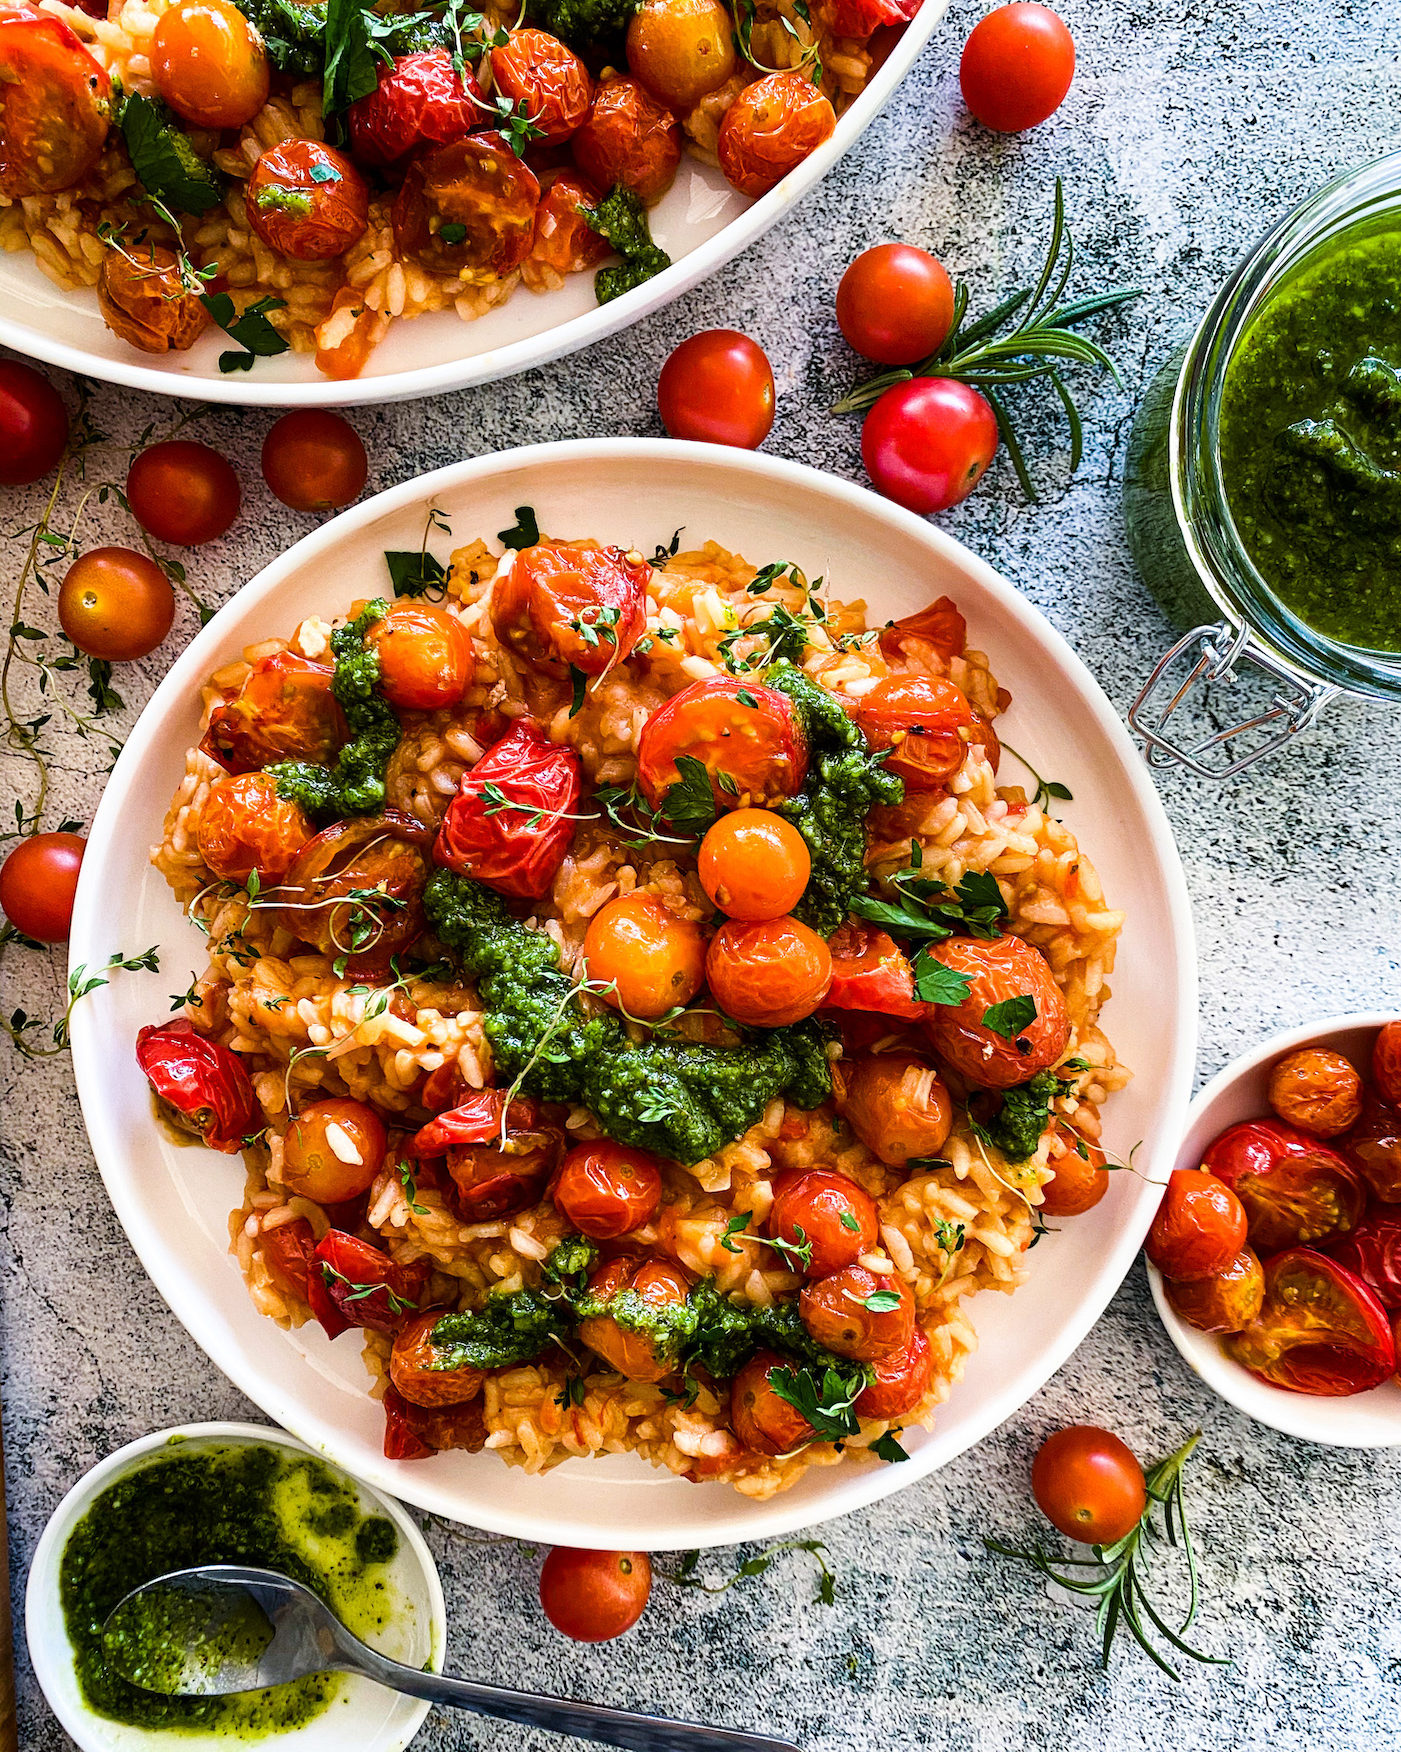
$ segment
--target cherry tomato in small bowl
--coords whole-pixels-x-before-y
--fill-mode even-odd
[[[650,1559],[645,1552],[603,1551],[556,1546],[549,1552],[541,1571],[539,1592],[542,1608],[554,1628],[575,1641],[602,1642],[620,1636],[641,1618],[650,1597],[652,1575]]]
[[[861,446],[864,467],[878,491],[905,508],[923,514],[945,511],[968,497],[991,462],[999,442],[997,422],[991,406],[977,390],[951,379],[920,377],[889,387],[870,409],[863,424]]]
[[[720,0],[643,0],[628,25],[626,48],[629,69],[659,102],[680,115],[691,109],[707,94],[716,90],[732,76],[736,63],[733,17]]]
[[[766,353],[753,340],[735,329],[707,329],[680,344],[665,360],[658,383],[658,405],[664,427],[671,437],[756,449],[768,435],[774,422],[775,392],[772,369]]]
[[[1371,1059],[1372,1077],[1382,1098],[1393,1106],[1401,1107],[1401,1021],[1390,1021],[1380,1029],[1373,1044]]]
[[[1340,1141],[1348,1158],[1362,1174],[1374,1197],[1387,1204],[1401,1203],[1401,1111],[1369,1091],[1364,1101],[1360,1118],[1346,1138]]]
[[[1226,1338],[1227,1352],[1240,1364],[1271,1385],[1312,1396],[1341,1398],[1372,1390],[1395,1373],[1397,1358],[1391,1323],[1384,1305],[1364,1282],[1336,1260],[1308,1247],[1295,1247],[1265,1262],[1265,1295],[1260,1313],[1247,1329]]]
[[[133,513],[141,527],[159,540],[182,546],[200,546],[224,534],[237,518],[241,497],[237,476],[227,460],[207,446],[190,440],[168,440],[150,446],[134,459],[127,475],[126,494]]]
[[[1355,1066],[1343,1055],[1326,1047],[1300,1048],[1280,1060],[1270,1073],[1268,1103],[1280,1120],[1314,1137],[1333,1138],[1345,1132],[1356,1122],[1362,1110],[1363,1082]]]
[[[1200,1170],[1176,1169],[1172,1174],[1145,1241],[1145,1253],[1166,1278],[1182,1281],[1209,1278],[1226,1268],[1246,1244],[1247,1214],[1237,1194],[1213,1175]]]
[[[1352,1232],[1340,1240],[1328,1244],[1326,1252],[1367,1284],[1391,1313],[1401,1312],[1401,1210],[1380,1208],[1370,1212]]]
[[[1163,1288],[1169,1305],[1189,1325],[1203,1332],[1222,1334],[1238,1332],[1255,1320],[1263,1304],[1265,1279],[1259,1258],[1250,1247],[1245,1247],[1224,1267],[1207,1277],[1188,1281],[1164,1280]]]
[[[174,591],[163,569],[145,553],[120,547],[101,547],[86,551],[70,567],[59,590],[58,611],[63,632],[85,655],[113,662],[139,659],[158,647],[170,632],[175,612]]]
[[[1203,1153],[1203,1166],[1235,1191],[1246,1211],[1251,1244],[1263,1254],[1302,1244],[1321,1244],[1345,1234],[1361,1220],[1367,1193],[1361,1174],[1336,1148],[1274,1120],[1245,1121],[1222,1132]]]
[[[1098,1426],[1075,1425],[1056,1432],[1045,1441],[1033,1461],[1031,1478],[1033,1494],[1040,1509],[1057,1529],[1071,1539],[1086,1544],[1110,1545],[1127,1536],[1141,1519],[1147,1503],[1146,1484],[1140,1463],[1121,1439]]]
[[[1075,69],[1075,48],[1070,32],[1059,16],[1036,0],[1012,0],[983,17],[967,38],[960,63],[960,82],[965,103],[979,122],[998,132],[1020,132],[1040,125],[1059,108],[1070,88]]]
[[[892,366],[909,366],[936,352],[947,338],[954,316],[954,289],[948,273],[929,252],[903,243],[885,243],[865,250],[850,263],[840,280],[836,300],[836,316],[843,337],[858,354],[874,362]]]
[[[27,835],[8,853],[0,867],[0,912],[18,932],[41,943],[57,943],[68,939],[79,871],[86,846],[84,837],[68,831]]]
[[[63,401],[48,379],[28,365],[16,360],[0,359],[0,485],[15,486],[28,485],[54,470],[62,456],[68,440],[69,420]]]

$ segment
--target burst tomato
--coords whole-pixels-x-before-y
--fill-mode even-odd
[[[315,836],[298,855],[280,887],[278,920],[293,936],[339,962],[344,957],[344,973],[353,979],[384,974],[394,958],[407,951],[424,931],[422,898],[429,872],[426,852],[432,831],[401,811],[387,810],[378,816],[339,821]]]
[[[337,290],[327,317],[317,326],[315,363],[318,371],[335,380],[350,380],[361,375],[375,346],[387,331],[391,318],[369,307],[360,289],[343,285]]]
[[[731,77],[736,65],[733,19],[721,0],[643,0],[628,25],[626,48],[629,70],[658,101],[677,113],[685,113]]]
[[[919,9],[921,0],[819,0],[817,11],[834,36],[864,39],[883,26],[898,26],[913,19]]]
[[[854,1407],[857,1417],[864,1420],[890,1420],[907,1415],[916,1408],[929,1392],[935,1373],[935,1361],[932,1347],[923,1329],[916,1324],[908,1345],[901,1351],[869,1363],[873,1378],[856,1400]]]
[[[312,1269],[316,1238],[310,1222],[302,1217],[260,1232],[259,1246],[265,1266],[279,1287],[304,1302],[309,1302],[309,1274]]]
[[[681,158],[681,130],[674,115],[660,104],[634,79],[616,74],[599,83],[588,113],[570,141],[571,152],[581,173],[603,191],[621,183],[647,205],[659,198],[672,184]]]
[[[260,772],[224,776],[213,783],[197,824],[197,844],[201,858],[214,876],[243,885],[256,870],[263,886],[280,884],[316,831],[297,804],[279,797],[275,780]]]
[[[506,44],[490,51],[494,86],[515,104],[519,113],[529,117],[540,130],[540,145],[561,145],[578,129],[588,112],[593,99],[594,83],[582,60],[558,38],[540,29],[513,29]]]
[[[411,161],[390,212],[398,249],[430,273],[451,276],[469,285],[496,281],[518,268],[530,251],[540,197],[539,181],[498,132],[487,132],[455,140]]]
[[[1292,1247],[1265,1263],[1265,1294],[1260,1314],[1246,1329],[1225,1339],[1227,1351],[1243,1366],[1272,1386],[1316,1396],[1350,1396],[1379,1386],[1396,1371],[1396,1348],[1386,1309],[1364,1282],[1335,1260],[1307,1247]]]
[[[620,1636],[640,1619],[650,1596],[652,1575],[650,1559],[645,1552],[604,1551],[557,1546],[550,1551],[541,1570],[539,1589],[541,1605],[551,1624],[564,1635],[581,1642],[602,1642]]]
[[[933,1064],[916,1054],[897,1051],[840,1061],[833,1071],[838,1108],[857,1137],[886,1165],[902,1167],[916,1159],[938,1157],[952,1129],[953,1103]]]
[[[961,767],[971,744],[979,741],[984,723],[973,710],[963,692],[950,681],[924,675],[894,675],[881,680],[858,702],[856,719],[872,750],[892,749],[884,768],[902,779],[910,790],[940,789]]]
[[[536,642],[543,645],[558,666],[570,665],[590,676],[613,668],[630,654],[646,626],[646,594],[652,571],[640,554],[586,542],[540,542],[517,553],[508,576],[492,588],[492,619],[499,638],[524,657],[537,655]]]
[[[540,899],[548,892],[573,837],[581,787],[580,762],[573,750],[550,743],[532,719],[520,719],[462,778],[458,792],[449,805],[434,848],[434,861],[514,898]]]
[[[475,660],[471,638],[459,618],[444,608],[410,600],[392,603],[384,615],[371,626],[366,642],[378,651],[381,670],[381,690],[395,708],[429,711],[457,705],[473,677]]]
[[[878,492],[920,515],[945,511],[969,496],[992,460],[1000,438],[991,404],[975,389],[947,378],[918,377],[889,387],[866,413],[861,441],[863,463]]]
[[[67,446],[69,426],[66,406],[48,379],[21,361],[0,359],[0,486],[28,485],[54,470]]]
[[[638,742],[638,782],[651,807],[661,809],[669,790],[683,778],[678,760],[685,755],[701,762],[709,776],[715,808],[725,810],[788,799],[800,792],[808,767],[808,745],[800,722],[788,696],[756,683],[718,676],[684,687],[646,721]]]
[[[144,529],[159,540],[182,546],[199,546],[224,534],[237,517],[241,498],[237,476],[227,461],[207,446],[188,440],[169,440],[147,447],[130,465],[125,490],[133,514]]]
[[[1048,1165],[1054,1170],[1054,1179],[1043,1186],[1042,1213],[1047,1216],[1062,1217],[1082,1214],[1098,1204],[1108,1189],[1109,1177],[1104,1151],[1069,1122],[1058,1118],[1055,1123],[1055,1139]]]
[[[37,941],[48,943],[65,941],[69,935],[77,883],[86,842],[81,836],[67,831],[24,836],[5,857],[0,869],[0,910],[18,932]]]
[[[445,1158],[457,1208],[466,1221],[475,1222],[514,1214],[539,1200],[564,1146],[564,1131],[545,1119],[540,1104],[526,1096],[509,1100],[506,1091],[487,1089],[470,1092],[454,1109],[441,1113],[415,1134],[411,1150],[420,1159]]]
[[[1075,48],[1069,29],[1053,11],[1033,0],[1013,0],[981,18],[965,42],[960,65],[960,82],[965,103],[979,122],[998,132],[1019,132],[1039,125],[1058,109],[1069,90],[1075,70]]]
[[[191,289],[178,257],[169,249],[147,242],[105,251],[97,285],[98,302],[107,328],[136,349],[155,354],[188,350],[209,325],[210,318],[198,292]]]
[[[129,661],[145,656],[162,643],[171,630],[175,612],[174,592],[165,572],[147,554],[121,547],[98,547],[83,553],[67,571],[59,592],[58,611],[63,632],[85,655],[109,661]]]
[[[1373,1044],[1371,1064],[1372,1074],[1382,1098],[1393,1106],[1401,1107],[1401,1021],[1392,1021],[1381,1027]]]
[[[930,955],[968,980],[969,993],[961,1003],[932,1005],[924,1025],[936,1053],[976,1088],[1004,1089],[1025,1082],[1037,1072],[1055,1064],[1064,1052],[1070,1033],[1064,998],[1044,957],[1033,946],[1011,934],[992,941],[958,937],[931,946]],[[995,1005],[1017,997],[1031,997],[1035,1006],[1035,1018],[1010,1040],[986,1024],[986,1014]]]
[[[480,1395],[467,1402],[449,1406],[427,1407],[408,1401],[392,1384],[386,1391],[382,1402],[386,1421],[384,1447],[384,1457],[397,1460],[427,1458],[438,1452],[456,1449],[478,1454],[485,1448],[487,1433]]]
[[[203,752],[233,772],[250,772],[287,759],[329,766],[350,735],[343,711],[333,692],[334,669],[283,649],[255,662],[235,698],[214,707],[200,745]]]
[[[1328,1245],[1327,1253],[1362,1280],[1390,1312],[1401,1312],[1401,1212],[1383,1209],[1370,1212],[1350,1234]]]
[[[36,7],[21,3],[0,12],[0,194],[16,200],[68,189],[81,181],[98,163],[110,128],[112,87],[109,75],[85,48],[72,28]]]
[[[579,176],[567,171],[553,174],[537,207],[531,249],[522,271],[527,283],[549,285],[544,276],[550,273],[563,275],[596,267],[610,253],[610,242],[591,226],[580,209],[593,210],[602,198],[598,190]]]
[[[689,1293],[689,1278],[667,1258],[621,1256],[605,1261],[589,1279],[588,1294],[606,1304],[623,1290],[631,1291],[650,1307],[663,1308],[684,1303]],[[606,1366],[635,1381],[658,1382],[675,1371],[675,1357],[664,1346],[659,1353],[647,1333],[623,1328],[610,1314],[600,1313],[584,1319],[578,1326],[578,1338],[601,1358]]]
[[[312,1102],[291,1120],[283,1139],[282,1180],[290,1192],[323,1205],[347,1202],[368,1190],[378,1175],[387,1150],[387,1133],[381,1118],[365,1103],[346,1098],[327,1098]]]
[[[379,1248],[333,1228],[318,1242],[309,1279],[312,1309],[332,1337],[353,1326],[390,1334],[398,1333],[408,1317],[419,1312],[428,1277],[428,1266],[421,1260],[401,1266]]]
[[[882,653],[892,660],[926,662],[931,655],[937,658],[945,667],[965,650],[967,634],[966,620],[950,597],[942,596],[923,609],[896,621],[881,630],[878,642]]]
[[[850,347],[872,362],[897,366],[911,365],[939,350],[953,323],[954,294],[951,280],[942,265],[926,251],[906,244],[887,243],[865,250],[850,263],[840,281],[836,301],[837,324]]]
[[[151,75],[163,99],[179,116],[203,129],[238,129],[255,117],[268,100],[271,68],[260,41],[232,0],[178,0],[159,17],[150,45]]]
[[[658,407],[665,430],[672,437],[750,449],[757,448],[769,434],[774,421],[775,393],[772,369],[765,351],[749,337],[734,329],[710,329],[694,335],[674,349],[663,365],[658,384]]]
[[[486,111],[477,82],[469,70],[459,75],[446,48],[434,48],[395,58],[392,66],[378,66],[376,90],[350,104],[347,115],[351,152],[359,163],[379,168],[398,162],[417,149],[456,141],[481,125]]]
[[[368,223],[369,191],[363,175],[346,156],[320,141],[294,138],[262,152],[246,185],[245,202],[249,225],[268,247],[293,260],[329,260],[341,255],[364,234]]]
[[[1238,1196],[1214,1175],[1195,1169],[1174,1169],[1144,1244],[1149,1259],[1167,1278],[1186,1281],[1210,1277],[1223,1270],[1245,1245],[1247,1232],[1246,1212]]]
[[[1198,1330],[1221,1334],[1236,1332],[1251,1324],[1259,1314],[1264,1298],[1264,1274],[1258,1257],[1251,1248],[1245,1247],[1219,1271],[1207,1277],[1189,1281],[1164,1280],[1164,1291],[1169,1304],[1182,1319]]]
[[[200,1034],[183,1016],[159,1026],[144,1026],[137,1035],[136,1057],[166,1118],[178,1128],[199,1137],[210,1149],[229,1154],[239,1152],[244,1138],[258,1128],[260,1114],[253,1086],[241,1059],[228,1048]]]
[[[781,72],[768,75],[745,87],[726,111],[718,132],[717,151],[721,169],[730,183],[742,194],[756,199],[765,194],[831,135],[836,124],[832,104],[805,72]]]
[[[1369,1092],[1364,1101],[1360,1118],[1343,1145],[1349,1159],[1361,1172],[1376,1198],[1387,1204],[1401,1203],[1401,1112]]]
[[[577,1146],[565,1156],[550,1188],[550,1197],[569,1224],[583,1234],[602,1241],[615,1240],[651,1221],[658,1211],[662,1194],[662,1179],[656,1160],[648,1154],[605,1139]]]
[[[784,1261],[808,1278],[823,1278],[843,1269],[877,1246],[880,1219],[874,1201],[854,1180],[832,1169],[790,1169],[774,1180],[772,1205],[765,1226],[770,1237],[809,1251],[806,1264],[785,1253]]]
[[[1272,1068],[1268,1088],[1268,1103],[1281,1120],[1312,1136],[1331,1138],[1346,1131],[1358,1120],[1362,1105],[1362,1079],[1354,1066],[1343,1055],[1326,1048],[1306,1048],[1288,1054]]]
[[[909,1284],[892,1273],[878,1274],[859,1264],[852,1264],[825,1278],[807,1283],[800,1295],[800,1310],[803,1323],[813,1340],[841,1357],[868,1363],[906,1350],[915,1327],[915,1305]]]
[[[1366,1189],[1357,1169],[1334,1148],[1274,1120],[1244,1122],[1226,1129],[1204,1152],[1203,1167],[1233,1189],[1246,1211],[1250,1243],[1261,1253],[1338,1238],[1356,1226],[1363,1213]]]
[[[1113,1544],[1131,1532],[1143,1515],[1147,1500],[1145,1479],[1140,1464],[1126,1445],[1109,1431],[1093,1426],[1072,1426],[1056,1432],[1043,1443],[1032,1464],[1032,1491],[1038,1506],[1056,1528],[1072,1540],[1088,1544]]]
[[[654,894],[636,892],[610,900],[591,919],[583,943],[583,957],[589,979],[611,988],[598,994],[625,1014],[645,1021],[656,1020],[676,1006],[684,1006],[697,994],[706,976],[706,942],[698,924],[673,912]]]
[[[922,1019],[926,1006],[915,996],[913,970],[910,962],[888,934],[862,920],[850,919],[829,940],[833,978],[824,1003],[830,1009],[873,1012],[904,1020]]]
[[[703,837],[698,854],[698,877],[710,901],[730,918],[742,920],[760,920],[788,914],[803,896],[811,870],[811,854],[798,828],[769,810],[741,809],[720,816]]]
[[[444,1366],[443,1352],[432,1343],[432,1333],[442,1316],[441,1311],[429,1311],[412,1316],[395,1337],[390,1357],[389,1372],[393,1386],[401,1396],[412,1404],[435,1408],[466,1403],[480,1392],[486,1377],[484,1370],[466,1366],[453,1368]]]
[[[712,995],[725,1014],[744,1026],[779,1027],[809,1016],[821,1004],[831,982],[831,955],[824,940],[810,928],[791,917],[759,921],[728,921],[714,934],[706,954],[705,973]]]
[[[794,1452],[815,1439],[815,1431],[798,1410],[775,1389],[774,1376],[778,1371],[793,1376],[793,1365],[771,1351],[760,1350],[733,1376],[730,1394],[730,1418],[734,1432],[744,1446],[762,1454],[773,1456]]]

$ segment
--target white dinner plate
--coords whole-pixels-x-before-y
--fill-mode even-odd
[[[1144,765],[1103,693],[1060,636],[1012,587],[951,537],[863,489],[795,464],[748,452],[643,438],[545,445],[472,460],[403,485],[351,510],[295,545],[227,604],[174,665],[129,737],[94,820],[77,895],[70,962],[99,964],[116,949],[161,945],[162,974],[123,974],[79,1004],[73,1019],[73,1063],[95,1153],[119,1217],[157,1287],[218,1366],[273,1419],[359,1476],[451,1519],[543,1542],[683,1549],[781,1534],[871,1502],[914,1481],[979,1440],[1017,1409],[1075,1349],[1123,1279],[1149,1224],[1182,1130],[1195,1049],[1196,963],[1186,888],[1168,824]],[[1014,702],[1000,726],[1013,744],[1075,793],[1065,815],[1101,873],[1109,902],[1128,911],[1104,1025],[1135,1078],[1108,1106],[1106,1142],[1121,1159],[1141,1140],[1137,1173],[1115,1173],[1104,1201],[1037,1245],[1017,1295],[983,1294],[971,1304],[982,1345],[931,1433],[910,1432],[908,1463],[811,1469],[792,1490],[759,1504],[720,1484],[691,1485],[630,1455],[572,1462],[535,1479],[485,1453],[394,1464],[381,1457],[382,1420],[353,1340],[332,1344],[313,1326],[291,1336],[255,1314],[227,1248],[227,1215],[242,1199],[241,1160],[168,1143],[152,1120],[147,1088],[132,1055],[137,1029],[169,1015],[169,998],[205,960],[205,944],[147,861],[198,726],[200,681],[252,641],[288,633],[309,612],[333,615],[386,586],[382,550],[418,547],[430,503],[451,517],[454,543],[511,526],[517,505],[533,504],[544,529],[652,548],[683,525],[688,545],[712,538],[757,564],[784,559],[828,580],[837,598],[866,598],[873,621],[906,614],[949,592]]]

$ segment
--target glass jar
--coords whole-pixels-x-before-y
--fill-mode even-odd
[[[1142,400],[1131,435],[1126,469],[1125,512],[1129,541],[1142,578],[1184,635],[1161,659],[1128,714],[1152,765],[1183,764],[1203,778],[1227,779],[1304,730],[1341,693],[1401,703],[1401,656],[1337,642],[1307,625],[1273,593],[1244,548],[1227,502],[1220,465],[1218,435],[1223,386],[1234,349],[1263,304],[1315,250],[1344,234],[1401,227],[1401,155],[1399,150],[1343,174],[1295,209],[1257,243],[1217,296],[1189,344],[1163,366]],[[1267,689],[1259,711],[1197,742],[1175,735],[1174,715],[1203,688],[1253,671],[1264,678]]]

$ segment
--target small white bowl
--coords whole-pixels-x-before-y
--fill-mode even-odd
[[[268,1445],[313,1457],[358,1489],[364,1507],[391,1520],[400,1536],[399,1550],[387,1574],[404,1608],[374,1643],[388,1655],[413,1665],[441,1671],[446,1647],[446,1608],[435,1562],[416,1527],[398,1503],[351,1478],[312,1450],[275,1428],[242,1423],[212,1422],[159,1431],[124,1446],[85,1474],[65,1496],[42,1534],[30,1569],[26,1597],[26,1628],[30,1654],[41,1688],[64,1729],[84,1752],[169,1752],[173,1744],[191,1751],[232,1745],[228,1737],[211,1733],[145,1729],[114,1722],[92,1712],[83,1699],[65,1626],[60,1594],[60,1564],[70,1533],[98,1496],[120,1477],[170,1455],[172,1442],[184,1453],[211,1446]],[[347,1677],[331,1705],[300,1728],[259,1737],[257,1744],[268,1752],[403,1752],[426,1718],[430,1704],[393,1693],[367,1680]]]
[[[1371,1391],[1348,1397],[1320,1397],[1286,1391],[1260,1380],[1229,1357],[1218,1335],[1203,1333],[1185,1323],[1168,1304],[1160,1272],[1147,1265],[1151,1289],[1164,1326],[1183,1359],[1220,1396],[1255,1419],[1289,1435],[1322,1444],[1356,1448],[1401,1447],[1401,1385],[1394,1379]],[[1300,1047],[1327,1046],[1344,1054],[1365,1074],[1376,1030],[1396,1017],[1395,1011],[1354,1013],[1326,1019],[1274,1036],[1229,1064],[1196,1095],[1189,1110],[1187,1127],[1175,1166],[1189,1169],[1200,1166],[1204,1151],[1219,1134],[1232,1124],[1271,1115],[1266,1093],[1270,1073],[1277,1060]]]

